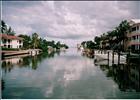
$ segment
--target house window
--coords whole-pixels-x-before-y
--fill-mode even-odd
[[[138,45],[135,45],[135,50],[138,50]]]
[[[9,48],[12,46],[8,45],[8,49]]]
[[[6,43],[8,41],[5,39],[3,39],[3,43]]]
[[[21,40],[19,40],[20,45],[21,44]]]
[[[137,30],[139,30],[139,26],[137,26]]]
[[[135,45],[132,45],[131,47],[132,51],[135,50]]]
[[[12,42],[10,41],[12,40],[8,40],[8,43]]]
[[[131,30],[131,32],[136,31],[136,27],[133,27]]]
[[[138,50],[140,50],[140,45],[138,45]]]
[[[6,45],[4,44],[5,49],[6,47]]]
[[[136,38],[135,36],[132,37],[134,41]]]
[[[21,45],[19,45],[19,48],[21,48]]]

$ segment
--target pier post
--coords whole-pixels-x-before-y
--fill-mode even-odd
[[[112,51],[112,64],[114,64],[114,51]]]
[[[4,58],[4,53],[2,52],[1,57],[2,61]]]
[[[108,58],[107,56],[108,60],[108,66],[109,64],[109,51],[107,52],[108,54]]]
[[[130,51],[129,52],[126,57],[126,62],[129,63]]]
[[[118,52],[118,64],[120,64],[120,52]]]
[[[109,51],[107,52],[108,54],[108,61],[109,59]]]

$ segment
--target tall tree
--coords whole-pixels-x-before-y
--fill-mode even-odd
[[[94,49],[95,47],[95,43],[92,41],[87,41],[86,44],[87,44],[87,48],[90,49]]]
[[[12,28],[7,26],[5,22],[2,20],[1,23],[1,33],[11,35],[15,35],[15,33],[12,29]]]
[[[38,48],[39,44],[39,37],[37,33],[33,33],[32,36],[32,42],[34,50],[36,48]]]
[[[11,27],[9,27],[8,31],[7,29],[7,34],[10,35],[15,35],[15,32],[13,31]]]
[[[7,31],[7,25],[6,24],[2,19],[1,24],[1,33],[6,33]]]
[[[61,48],[61,45],[59,40],[56,44],[56,48],[59,49]]]
[[[19,35],[19,37],[23,38],[23,48],[25,49],[29,49],[31,46],[31,37],[27,35],[21,35],[23,34]]]
[[[101,40],[101,38],[97,36],[94,38],[94,42],[99,45]]]
[[[119,39],[119,41],[122,41],[121,50],[124,51],[124,43],[127,39],[127,32],[129,31],[130,27],[129,22],[128,24],[127,20],[125,20],[121,22],[117,28]]]
[[[39,47],[37,48],[44,50],[42,51],[47,51],[48,49],[48,44],[46,40],[41,38],[39,40]]]

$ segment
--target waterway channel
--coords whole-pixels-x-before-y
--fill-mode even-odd
[[[21,99],[19,98],[26,99],[42,99],[49,98],[58,99],[56,98],[63,99],[61,98],[70,99],[88,99],[90,98],[95,99],[100,98],[98,99],[117,98],[140,98],[140,65],[135,63],[133,64],[122,64],[118,65],[114,64],[110,66],[106,63],[101,63],[95,62],[94,58],[90,58],[81,55],[82,53],[75,48],[71,48],[64,52],[60,52],[49,54],[43,54],[45,53],[33,57],[29,56],[17,57],[7,58],[3,60],[2,61],[2,94],[2,98],[6,98],[11,99],[9,98]]]

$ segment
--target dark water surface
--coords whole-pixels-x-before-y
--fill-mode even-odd
[[[26,56],[24,57],[16,57],[8,59],[4,59],[2,62],[2,98],[16,98],[14,99],[21,98],[27,99],[37,98],[41,99],[46,98],[72,98],[83,99],[94,98],[92,99],[101,98],[99,99],[108,98],[140,98],[140,65],[138,64],[129,64],[111,65],[111,66],[106,63],[104,64],[95,63],[94,58],[91,59],[81,55],[81,52],[78,52],[76,48],[70,48],[65,52],[55,53],[49,54],[51,55],[43,54],[33,57]]]

